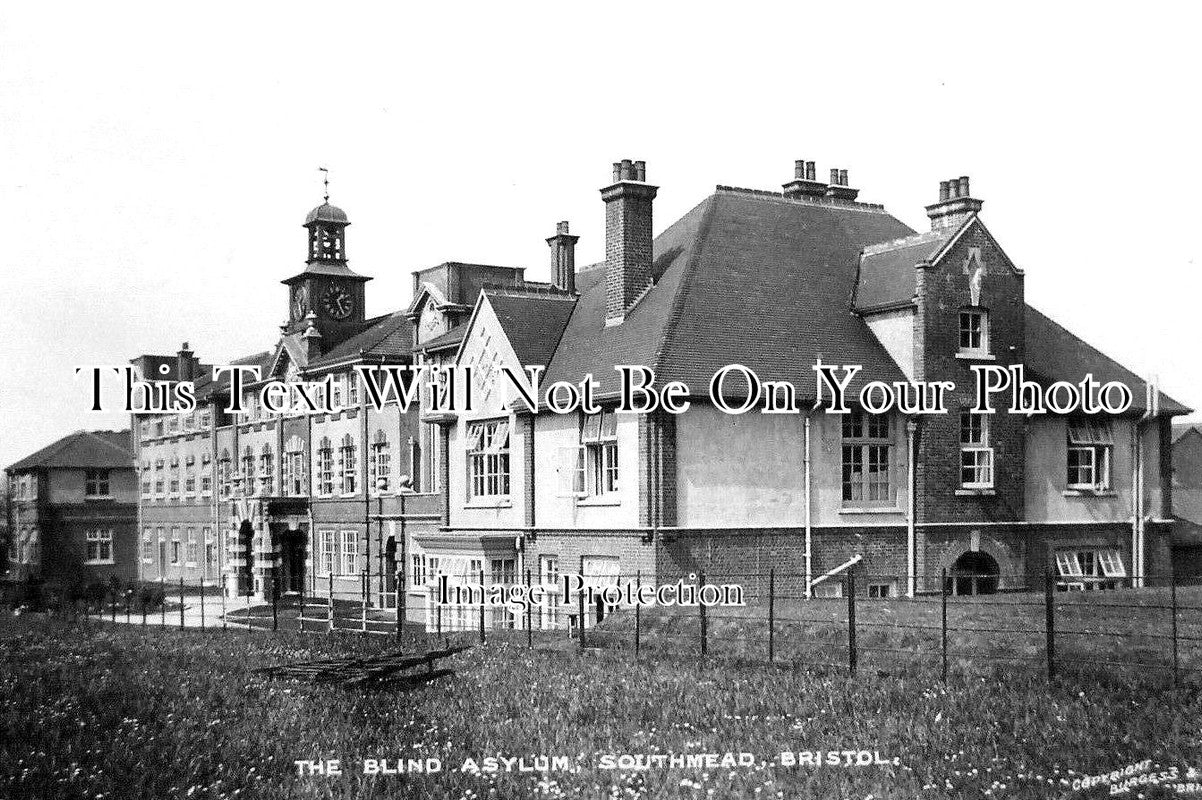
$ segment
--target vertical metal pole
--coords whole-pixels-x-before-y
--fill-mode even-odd
[[[203,579],[202,579],[199,586],[200,592],[200,609],[201,625],[202,631],[205,627],[206,623],[204,584]]]
[[[335,627],[334,614],[334,600],[333,577],[332,569],[328,574],[328,625],[327,632],[332,633]]]
[[[482,593],[479,617],[479,642],[484,645],[486,639],[485,630],[485,604],[484,600],[485,574],[482,567],[480,574],[480,585],[482,589]]]
[[[579,646],[582,650],[585,646],[585,605],[583,588],[578,593],[578,632]]]
[[[299,603],[298,626],[298,632],[304,632],[305,628],[305,615],[306,611],[305,606],[305,594],[304,583],[303,579],[300,583]]]
[[[222,628],[223,630],[227,628],[226,593],[226,586],[223,580],[221,591],[221,610]]]
[[[1175,572],[1170,572],[1171,625],[1172,643],[1172,653],[1174,684],[1174,688],[1179,687],[1179,660],[1178,629],[1177,612],[1178,608],[1177,593],[1177,585]]]
[[[184,578],[181,573],[180,580],[180,629],[183,630],[185,626],[184,609],[185,602],[184,599]]]
[[[278,631],[278,609],[279,587],[276,572],[271,573],[271,594],[272,616],[272,631]]]
[[[530,571],[528,568],[525,573],[526,593],[526,602],[525,617],[528,649],[533,647],[532,638],[532,605],[530,601],[531,581],[531,576]]]
[[[367,632],[367,602],[369,590],[369,573],[366,567],[361,576],[361,632]]]
[[[774,640],[775,618],[775,570],[770,568],[768,595],[768,663],[771,665],[774,661]]]
[[[1054,590],[1052,570],[1048,567],[1045,571],[1045,621],[1046,643],[1046,657],[1047,675],[1050,682],[1055,676],[1056,665],[1055,660],[1054,621],[1054,611],[1053,594]]]
[[[142,606],[141,610],[142,618],[142,626],[146,627],[147,623],[148,607],[146,590],[144,588],[141,596]]]
[[[856,607],[854,574],[855,566],[848,568],[845,582],[848,605],[848,623],[849,671],[852,676],[856,675],[858,658],[856,636]]]
[[[397,594],[395,606],[396,639],[399,644],[402,640],[403,616],[403,606],[401,600],[401,588],[404,570],[403,564],[397,571],[394,577],[394,586]]]
[[[698,598],[700,619],[700,650],[701,658],[704,659],[707,655],[707,623],[706,606],[700,602],[700,597]],[[699,586],[705,586],[705,574],[703,570],[699,576]]]
[[[161,626],[166,627],[166,602],[165,579],[165,574],[161,572],[160,577],[161,605]]]
[[[641,603],[636,602],[635,607],[635,619],[634,646],[636,659],[639,656],[641,644]],[[637,590],[641,588],[641,569],[636,574],[636,599],[637,597]]]
[[[948,587],[947,582],[947,571],[945,567],[942,571],[941,596],[941,660],[942,664],[941,669],[942,681],[946,684],[948,673],[948,635],[947,612]]]
[[[117,592],[114,587],[111,591],[111,603],[110,610],[111,622],[115,623],[117,611]]]
[[[131,609],[130,605],[131,603],[131,596],[132,590],[127,589],[125,593],[125,621],[128,625],[130,621]]]

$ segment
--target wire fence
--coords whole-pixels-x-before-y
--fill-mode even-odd
[[[410,633],[447,645],[502,640],[542,649],[578,648],[630,656],[692,662],[736,662],[857,673],[868,669],[890,674],[927,673],[947,679],[951,671],[979,673],[986,664],[1035,670],[1052,679],[1063,672],[1090,673],[1105,671],[1164,675],[1176,685],[1202,679],[1202,586],[1179,586],[1173,576],[1083,578],[1049,571],[1038,580],[993,574],[942,573],[939,589],[899,598],[896,587],[906,587],[905,576],[868,574],[854,565],[817,583],[796,572],[700,573],[674,581],[645,579],[642,574],[593,576],[575,591],[571,582],[504,575],[490,583],[483,572],[406,588],[403,571],[386,583],[369,574],[319,576],[305,593],[272,591],[267,599],[229,598],[221,588],[179,581],[99,588],[46,600],[45,611],[53,617],[164,628],[364,634],[399,639]],[[639,598],[661,600],[663,586],[675,589],[675,603],[639,603]],[[456,602],[445,602],[448,587],[466,586]],[[503,590],[487,601],[485,588]]]

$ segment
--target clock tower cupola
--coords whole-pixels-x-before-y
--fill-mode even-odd
[[[312,209],[307,215],[303,224],[307,234],[307,257],[304,271],[282,282],[289,287],[289,320],[284,329],[287,334],[302,333],[314,326],[321,337],[322,350],[326,351],[362,330],[364,319],[365,284],[370,278],[356,273],[349,268],[346,247],[346,230],[350,223],[345,211],[329,203],[328,192],[322,204]]]

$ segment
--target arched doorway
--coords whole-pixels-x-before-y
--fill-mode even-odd
[[[987,553],[978,551],[963,553],[954,563],[948,575],[947,590],[954,595],[967,595],[992,594],[997,592],[1000,571],[999,566],[995,559]]]

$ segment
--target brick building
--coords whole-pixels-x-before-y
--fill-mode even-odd
[[[65,588],[78,587],[116,577],[125,582],[137,579],[136,534],[137,493],[129,430],[123,431],[77,431],[7,467],[9,500],[7,511],[8,530],[5,577],[14,580],[37,579]]]
[[[663,581],[704,570],[709,574],[787,572],[800,593],[837,594],[840,583],[825,577],[855,559],[873,597],[937,591],[946,569],[954,592],[985,592],[1039,587],[1047,568],[1057,569],[1062,589],[1138,584],[1168,573],[1170,546],[1169,420],[1187,410],[1025,303],[1025,276],[987,230],[966,178],[942,183],[928,231],[915,232],[878,205],[861,202],[841,169],[819,182],[812,162],[800,162],[781,192],[720,187],[653,237],[655,192],[642,162],[625,161],[602,192],[606,260],[578,269],[567,222],[549,236],[552,282],[527,281],[522,268],[450,262],[415,272],[410,305],[370,320],[363,311],[369,278],[350,269],[346,254],[347,216],[326,202],[308,214],[306,267],[285,281],[289,316],[273,346],[238,362],[259,369],[262,378],[329,382],[337,413],[280,415],[256,407],[254,381],[243,387],[249,414],[226,414],[230,386],[189,350],[134,360],[144,377],[196,380],[200,406],[194,414],[137,418],[142,575],[221,582],[228,592],[267,596],[273,589],[323,591],[331,579],[346,592],[365,584],[373,602],[388,606],[399,565],[410,619],[438,620],[430,586],[441,573],[465,582],[544,582],[571,571],[603,585],[624,576]],[[970,364],[1022,365],[1037,385],[1092,376],[1130,386],[1136,399],[1128,414],[1102,420],[1053,415],[967,414]],[[848,388],[853,395],[868,381],[955,381],[950,415],[828,414],[815,409],[813,364],[862,364]],[[351,369],[357,365],[472,365],[476,405],[471,412],[436,413],[429,407],[370,409]],[[733,362],[795,387],[797,414],[725,414],[706,398],[713,373]],[[545,365],[543,385],[595,378],[600,414],[530,412],[499,372]],[[656,385],[681,380],[693,391],[686,413],[615,414],[619,364],[654,369]],[[540,610],[539,625],[579,625],[574,608]],[[465,608],[438,611],[445,628],[475,624]],[[515,627],[523,621],[498,609],[488,624]],[[747,387],[735,380],[723,390],[736,403]],[[606,611],[587,608],[585,625]]]
[[[1182,581],[1202,582],[1202,423],[1173,425],[1172,461],[1173,509],[1175,520],[1172,555],[1174,571]]]

